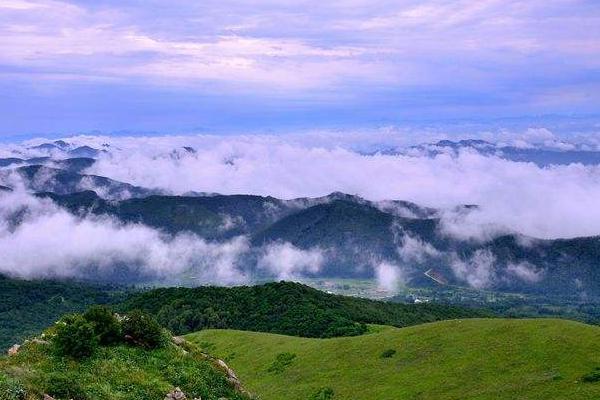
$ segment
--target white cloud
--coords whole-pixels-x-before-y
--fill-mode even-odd
[[[405,233],[399,238],[400,243],[397,251],[403,261],[409,263],[413,262],[420,263],[424,262],[428,258],[435,258],[441,256],[441,252],[434,248],[430,243],[426,243],[420,239]]]
[[[544,272],[543,270],[538,268],[534,265],[528,262],[523,262],[519,263],[510,263],[507,267],[507,272],[526,282],[530,283],[534,283],[538,282],[543,278]]]
[[[461,82],[461,87],[496,87],[501,80],[530,76],[538,59],[541,66],[554,65],[567,56],[571,65],[588,68],[600,65],[597,37],[600,15],[584,1],[531,1],[526,4],[516,0],[459,1],[450,3],[439,0],[359,3],[344,1],[324,5],[313,2],[254,5],[250,9],[244,1],[209,2],[205,6],[190,4],[176,11],[166,6],[161,8],[163,24],[158,29],[154,16],[148,17],[145,9],[116,4],[93,7],[83,2],[39,0],[23,1],[2,1],[0,20],[6,28],[0,30],[0,60],[9,65],[33,68],[40,78],[61,76],[68,79],[111,78],[143,78],[151,84],[159,84],[157,77],[166,77],[190,86],[197,81],[215,81],[234,85],[253,84],[289,89],[329,88],[355,82],[374,84],[453,86],[450,79]],[[543,71],[562,76],[563,69]]]
[[[495,256],[488,250],[477,250],[469,259],[463,260],[455,257],[451,260],[450,265],[456,277],[461,280],[466,282],[471,286],[478,289],[483,289],[490,286],[496,280],[496,274],[495,270],[496,260]]]
[[[177,281],[183,272],[187,274],[194,284],[211,282],[226,284],[246,282],[249,278],[239,267],[240,257],[249,251],[249,244],[243,236],[224,243],[212,243],[190,234],[168,236],[148,227],[136,224],[122,224],[107,218],[78,218],[57,207],[49,201],[34,198],[17,190],[13,193],[0,195],[0,215],[2,222],[0,229],[0,252],[2,256],[0,272],[22,277],[85,277],[96,273],[99,277],[119,276],[128,270],[143,279],[157,278]],[[21,210],[27,210],[16,227],[6,222],[20,215]]]
[[[402,284],[405,280],[401,269],[396,265],[386,262],[381,262],[374,265],[375,275],[376,279],[380,288],[389,292],[393,293],[397,291],[400,284]]]
[[[321,250],[317,248],[313,248],[306,250],[300,249],[287,242],[285,243],[274,243],[267,246],[264,251],[258,262],[258,267],[269,274],[283,280],[297,279],[308,273],[314,274],[319,272],[325,260],[325,256]]]
[[[190,191],[230,194],[255,194],[289,199],[299,197],[318,197],[337,191],[358,195],[373,201],[397,199],[446,210],[442,215],[442,233],[466,239],[488,239],[502,233],[517,231],[525,235],[542,238],[592,236],[600,233],[600,211],[597,206],[600,195],[600,166],[569,165],[541,168],[532,163],[515,162],[468,152],[431,158],[422,156],[380,155],[364,156],[352,150],[406,144],[414,134],[390,131],[311,133],[305,135],[273,136],[265,135],[134,137],[78,137],[67,139],[77,145],[88,144],[98,148],[104,143],[110,143],[112,152],[103,156],[88,172],[140,186],[166,189],[178,194]],[[563,140],[543,131],[527,132],[523,140],[544,144],[549,140]],[[172,149],[191,146],[197,149],[195,153],[182,152],[180,157],[170,157]],[[460,204],[476,204],[481,207],[467,211],[453,208]],[[11,148],[25,151],[25,146],[8,145],[0,148],[9,156]],[[597,137],[591,137],[586,141],[593,147]],[[26,144],[41,143],[37,140]]]
[[[600,212],[596,206],[600,195],[600,167],[576,165],[541,168],[531,163],[521,163],[465,152],[457,156],[441,155],[434,158],[387,155],[364,156],[340,147],[327,145],[323,135],[317,148],[293,138],[270,136],[192,136],[188,137],[120,138],[90,138],[89,142],[110,142],[120,150],[102,158],[89,172],[141,186],[165,188],[177,193],[190,191],[270,195],[282,198],[321,196],[336,191],[359,195],[371,200],[398,199],[412,201],[420,205],[450,209],[459,204],[478,204],[480,208],[464,214],[446,213],[444,218],[446,233],[467,237],[493,236],[498,233],[512,230],[540,238],[590,236],[600,233]],[[159,155],[168,154],[175,146],[192,145],[198,152],[177,160]]]

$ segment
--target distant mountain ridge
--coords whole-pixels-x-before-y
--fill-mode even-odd
[[[311,277],[372,278],[379,275],[381,268],[394,267],[402,276],[395,277],[410,285],[425,286],[445,284],[452,285],[468,285],[482,289],[544,293],[578,293],[582,296],[600,296],[600,237],[548,240],[525,237],[516,232],[502,232],[490,237],[473,240],[453,236],[444,230],[444,211],[459,216],[453,224],[460,224],[460,217],[479,210],[477,205],[461,205],[452,210],[439,210],[400,200],[370,201],[354,195],[337,192],[322,197],[285,200],[267,196],[210,194],[190,192],[187,196],[173,196],[161,190],[140,187],[101,176],[84,173],[97,161],[90,157],[58,158],[49,156],[38,158],[13,158],[0,160],[0,193],[8,193],[12,188],[10,178],[18,177],[25,188],[41,197],[48,198],[77,216],[109,216],[123,223],[143,224],[170,235],[191,233],[211,242],[220,243],[239,236],[247,237],[252,250],[244,259],[244,268],[255,273],[260,259],[270,247],[285,244],[301,251],[313,251],[323,263],[305,274]],[[485,154],[496,154],[499,150],[495,144],[479,140],[457,142],[445,141],[419,148],[434,155],[441,151],[459,151],[466,148]],[[35,151],[72,151],[80,148],[61,141],[38,146]],[[183,147],[168,154],[175,158],[195,155],[195,148]],[[107,152],[108,146],[96,153]]]
[[[600,165],[600,151],[588,149],[580,146],[559,143],[553,146],[540,145],[536,146],[528,145],[519,146],[494,143],[478,139],[458,140],[460,141],[443,140],[433,143],[427,143],[406,148],[385,148],[375,152],[380,154],[393,155],[420,156],[434,157],[443,154],[457,155],[462,151],[472,151],[484,156],[494,156],[516,162],[531,162],[541,167],[546,167],[552,165],[567,165],[577,163],[584,165]]]
[[[431,209],[408,203],[410,217],[404,216],[395,209],[391,212],[381,205],[358,197],[337,194],[315,199],[280,200],[270,197],[239,195],[215,195],[200,197],[166,196],[157,195],[114,201],[105,200],[92,191],[60,195],[55,193],[39,193],[38,196],[50,198],[57,204],[82,217],[86,215],[108,215],[127,223],[140,223],[172,234],[190,232],[212,241],[221,241],[240,235],[246,235],[256,250],[247,260],[250,269],[262,249],[277,243],[289,243],[299,249],[320,249],[326,261],[318,273],[311,275],[323,277],[373,278],[380,263],[388,263],[401,267],[409,284],[421,286],[440,285],[439,280],[452,284],[506,291],[565,293],[579,292],[583,295],[597,296],[600,292],[600,270],[597,265],[600,254],[600,237],[553,240],[526,238],[512,232],[483,241],[464,240],[442,233],[440,216]],[[433,275],[444,279],[433,280]],[[465,207],[466,213],[472,207]]]
[[[10,187],[11,176],[19,178],[17,184],[23,184],[27,190],[34,192],[51,192],[59,194],[68,194],[75,193],[89,189],[93,189],[108,199],[118,199],[136,197],[141,197],[163,192],[159,190],[148,189],[96,175],[88,175],[77,172],[85,169],[94,162],[87,158],[73,158],[54,162],[55,168],[39,164],[22,166],[7,170],[0,170],[0,182],[6,182],[6,186]]]

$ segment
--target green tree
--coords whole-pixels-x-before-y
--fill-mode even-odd
[[[88,321],[81,315],[76,314],[64,318],[57,323],[56,334],[53,339],[53,344],[56,351],[59,355],[71,357],[77,359],[88,357],[94,353],[98,346],[98,339],[94,329],[94,324]]]
[[[139,310],[135,310],[125,316],[123,323],[123,334],[125,338],[133,344],[148,349],[152,349],[165,346],[168,342],[168,337],[165,331],[161,326],[151,315]]]
[[[97,305],[98,306],[93,306],[88,309],[83,316],[86,320],[94,325],[94,330],[100,344],[105,345],[115,344],[122,340],[122,331],[121,324],[112,311],[108,307]]]

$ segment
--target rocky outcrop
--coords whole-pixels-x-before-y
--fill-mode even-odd
[[[180,346],[182,346],[186,344],[186,340],[183,337],[179,336],[173,336],[172,338],[172,342],[177,345]]]
[[[17,344],[14,344],[13,346],[9,348],[7,352],[8,356],[13,356],[17,354],[19,352],[21,345]]]
[[[179,387],[176,387],[175,389],[170,392],[165,396],[164,400],[186,400],[187,398],[185,394],[183,392]]]
[[[228,381],[233,387],[237,391],[252,397],[251,393],[246,390],[232,368],[231,368],[222,360],[214,357],[208,354],[203,352],[198,352],[201,356],[210,361],[219,369],[225,374]],[[180,347],[183,351],[187,353],[186,349],[194,348],[194,346],[184,338],[180,336],[172,336],[172,341],[176,346]],[[224,398],[222,399],[228,400]]]
[[[227,377],[227,379],[234,387],[237,391],[242,392],[246,392],[242,385],[241,381],[239,379],[236,375],[234,371],[222,360],[220,359],[215,359],[215,361],[219,368],[224,371]]]
[[[26,345],[30,343],[41,345],[46,345],[50,343],[48,341],[36,338],[32,338],[34,339],[29,339],[24,341],[23,345]],[[20,350],[22,346],[22,345],[18,344],[14,344],[13,346],[9,348],[7,352],[8,356],[13,356],[17,354]]]
[[[187,400],[187,398],[184,392],[178,387],[174,389],[165,396],[164,400]],[[194,400],[202,400],[200,399],[202,398],[198,397],[193,399]]]

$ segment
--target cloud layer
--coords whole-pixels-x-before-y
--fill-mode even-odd
[[[441,232],[446,235],[466,240],[485,241],[507,231],[540,238],[600,235],[600,212],[597,205],[600,194],[600,166],[575,164],[541,168],[533,163],[511,161],[467,150],[430,157],[421,153],[397,154],[369,153],[374,149],[408,144],[401,134],[362,135],[358,133],[337,134],[315,133],[303,135],[277,136],[264,135],[147,137],[124,137],[80,136],[66,139],[74,146],[85,145],[108,149],[87,172],[140,186],[160,189],[176,194],[195,192],[273,196],[285,199],[322,196],[338,190],[374,201],[397,199],[441,209]],[[4,257],[0,272],[12,272],[24,276],[75,276],[117,273],[124,264],[135,273],[159,279],[182,274],[202,282],[239,283],[254,279],[253,273],[280,279],[297,279],[319,273],[327,266],[329,249],[314,248],[300,249],[288,243],[274,243],[254,250],[244,236],[221,243],[210,242],[189,234],[169,236],[143,225],[121,223],[105,218],[77,218],[49,203],[26,194],[17,184],[14,193],[0,195],[0,250]],[[467,259],[441,252],[431,244],[397,230],[388,232],[396,238],[398,258],[392,263],[373,254],[371,268],[383,288],[390,290],[403,282],[411,272],[410,267],[430,259],[445,260],[457,277],[474,287],[483,288],[500,279],[513,279],[534,284],[543,278],[544,271],[529,263],[512,263],[506,269],[507,276],[496,276],[494,254],[481,249]],[[571,143],[546,132],[528,132],[522,137],[505,136],[502,141],[532,146],[580,148],[584,142]],[[0,147],[0,156],[42,156],[43,150],[29,148],[42,140]],[[414,217],[413,211],[390,201],[378,204],[386,210],[395,207],[399,217]],[[597,138],[590,136],[585,142],[588,149],[597,149]],[[527,246],[531,238],[519,236],[522,246]],[[467,212],[460,204],[478,204]],[[240,221],[226,220],[226,224],[234,225]]]
[[[455,156],[443,154],[434,157],[391,155],[362,155],[345,146],[313,146],[290,139],[271,136],[243,136],[225,137],[198,136],[182,138],[113,139],[114,145],[119,150],[102,157],[90,172],[141,186],[165,188],[179,194],[189,191],[268,195],[283,198],[322,196],[334,191],[355,194],[370,200],[398,199],[411,201],[421,205],[449,209],[461,204],[477,204],[481,208],[465,215],[447,214],[447,232],[452,235],[481,236],[484,231],[492,235],[499,230],[514,230],[530,236],[545,238],[589,236],[600,234],[600,213],[596,204],[600,198],[600,167],[575,164],[541,168],[532,163],[510,161],[465,151]],[[171,151],[177,143],[193,146],[197,153],[172,158]]]
[[[19,191],[13,193],[0,195],[0,251],[3,256],[0,265],[0,272],[27,278],[40,277],[72,277],[88,279],[96,278],[128,281],[127,276],[135,276],[134,280],[158,280],[165,282],[179,279],[184,272],[191,282],[228,284],[247,282],[248,276],[239,268],[240,257],[250,250],[245,238],[239,237],[224,243],[210,243],[194,235],[183,234],[175,236],[168,236],[148,227],[136,224],[123,224],[107,218],[78,218],[59,208],[47,200],[41,200]],[[16,225],[9,222],[19,220]]]

